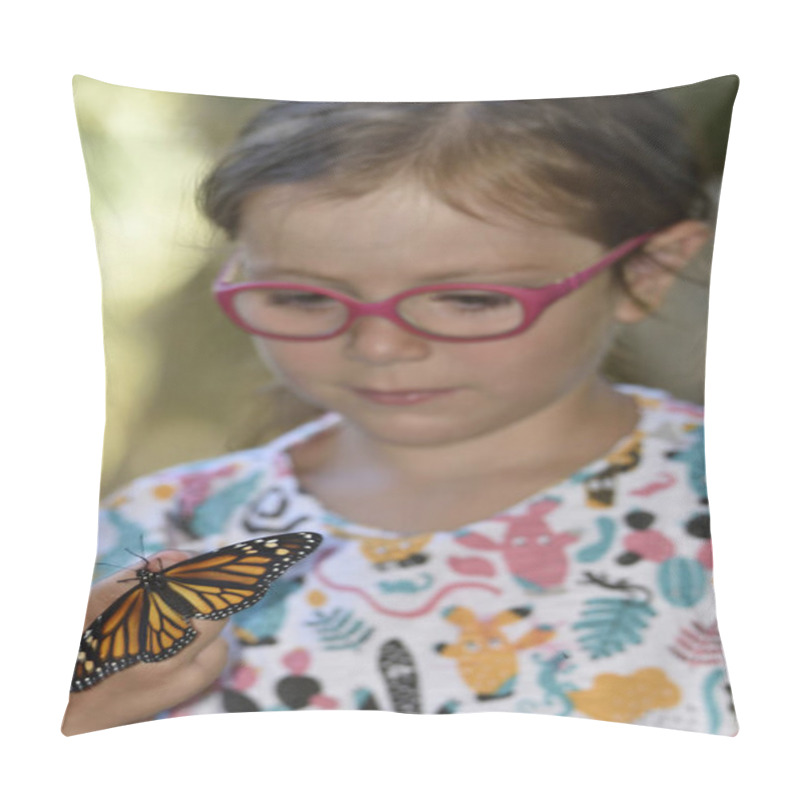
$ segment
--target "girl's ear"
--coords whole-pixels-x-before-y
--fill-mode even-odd
[[[619,300],[616,311],[616,319],[623,323],[638,322],[660,307],[678,272],[684,268],[710,238],[711,232],[707,224],[697,220],[684,220],[660,232],[651,238],[638,254],[630,258],[623,268],[623,277],[628,290]],[[629,294],[639,299],[647,308],[641,307]]]

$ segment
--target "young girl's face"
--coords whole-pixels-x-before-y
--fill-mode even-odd
[[[623,299],[609,269],[545,311],[527,332],[505,339],[463,343],[432,340],[400,328],[388,319],[360,317],[347,332],[328,340],[301,342],[254,337],[257,350],[268,367],[292,390],[315,405],[338,412],[369,435],[384,442],[425,446],[451,443],[499,431],[558,405],[593,383],[612,336],[617,308]],[[535,224],[495,212],[488,223],[459,212],[414,185],[401,183],[356,199],[315,199],[302,186],[268,187],[249,196],[242,208],[240,239],[248,280],[292,281],[336,290],[365,301],[381,300],[411,288],[451,281],[534,287],[556,282],[598,261],[608,250],[599,244],[554,225]],[[437,392],[419,397],[383,397],[366,392]]]

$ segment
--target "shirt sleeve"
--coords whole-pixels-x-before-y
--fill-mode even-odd
[[[109,495],[100,504],[98,547],[98,567],[94,576],[96,581],[122,567],[134,563],[135,557],[143,558],[165,549],[179,549],[194,554],[210,551],[246,537],[235,523],[259,486],[270,478],[270,471],[247,451],[209,460],[181,464],[139,478]]]
[[[103,499],[99,511],[97,559],[93,580],[98,581],[121,569],[135,564],[135,557],[146,558],[162,549],[193,549],[194,538],[180,527],[180,516],[176,512],[175,498],[177,493],[176,478],[163,471],[137,479]]]

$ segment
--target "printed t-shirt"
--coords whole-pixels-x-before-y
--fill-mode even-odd
[[[99,559],[123,564],[130,559],[124,550],[178,548],[199,553],[251,538],[294,531],[319,531],[325,538],[318,550],[280,576],[260,603],[233,616],[225,634],[231,642],[229,667],[212,687],[193,700],[162,715],[305,709],[382,710],[430,714],[500,711],[558,715],[735,736],[738,730],[716,617],[705,466],[702,409],[657,390],[623,385],[615,387],[635,397],[641,414],[637,428],[601,457],[566,479],[486,519],[452,530],[406,535],[358,524],[327,509],[299,484],[288,450],[339,423],[342,417],[330,412],[260,447],[166,469],[137,480],[108,497],[101,506]]]

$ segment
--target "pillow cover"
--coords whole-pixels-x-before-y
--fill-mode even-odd
[[[529,712],[728,735],[738,731],[716,617],[703,436],[704,355],[713,229],[738,78],[731,76],[638,95],[471,103],[313,103],[196,96],[126,88],[76,76],[74,90],[102,279],[107,389],[97,573],[63,731],[74,733],[150,718],[212,712],[304,709],[383,709],[408,713]],[[137,702],[138,680],[165,687],[153,708]],[[124,680],[131,700],[114,708],[107,694]],[[155,553],[176,548],[200,559],[184,563]],[[204,676],[191,684],[184,672],[200,662]],[[226,639],[231,655],[222,663],[216,637]],[[425,469],[430,453],[451,472]],[[524,462],[502,456],[516,441]],[[582,284],[561,283],[581,272]]]

